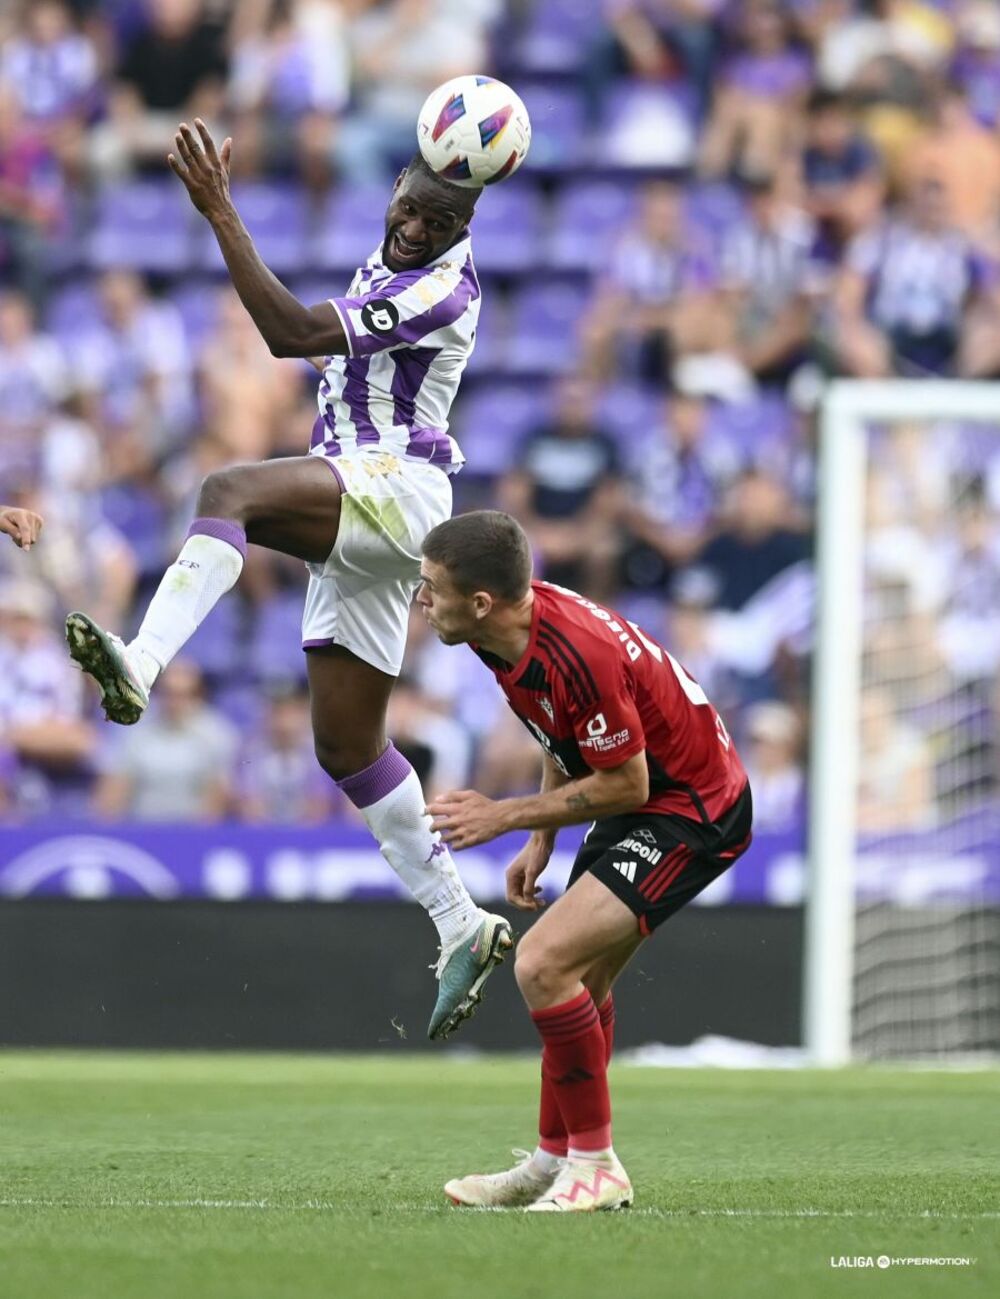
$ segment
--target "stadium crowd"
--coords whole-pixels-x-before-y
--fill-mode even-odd
[[[379,241],[389,182],[414,149],[414,118],[429,88],[462,71],[490,69],[521,91],[533,120],[533,149],[520,175],[484,195],[473,228],[484,299],[478,341],[452,421],[469,463],[456,481],[456,509],[498,504],[530,529],[540,575],[612,603],[671,646],[723,712],[752,772],[760,827],[793,825],[801,812],[813,587],[811,562],[817,403],[830,376],[996,376],[1000,371],[1000,11],[992,0],[607,0],[25,0],[0,16],[0,499],[44,513],[48,526],[30,558],[0,546],[0,813],[7,818],[87,814],[148,819],[320,820],[349,813],[309,752],[300,631],[303,566],[252,547],[243,577],[156,689],[157,711],[134,732],[104,726],[60,642],[61,617],[76,606],[126,634],[184,534],[201,477],[228,462],[303,453],[315,411],[315,373],[303,364],[273,359],[228,285],[216,245],[163,163],[178,120],[197,114],[234,139],[233,194],[267,263],[308,303],[338,292]],[[538,759],[474,655],[443,648],[414,616],[407,665],[392,704],[391,731],[433,792],[470,783],[494,796],[534,785]],[[986,699],[1000,659],[995,617],[969,663],[967,625],[987,616],[979,596],[918,593],[919,565],[902,572],[898,485],[877,495],[879,556],[911,594],[934,665]],[[934,513],[927,546],[953,554],[994,614],[1000,586],[1000,459],[987,454],[968,480],[962,511]],[[872,813],[898,803],[897,820],[923,816],[935,799],[934,756],[883,734],[899,705],[882,678],[865,702],[866,741],[886,749]],[[995,785],[996,756],[984,756],[984,789]]]

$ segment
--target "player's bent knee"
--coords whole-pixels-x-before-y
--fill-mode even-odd
[[[357,741],[349,742],[346,738],[333,738],[316,735],[314,742],[315,753],[320,767],[335,781],[342,780],[363,770],[372,764],[378,757],[378,745],[376,740],[362,743]]]
[[[198,513],[203,517],[228,518],[243,518],[249,501],[246,468],[240,465],[210,472],[203,481],[198,498]]]
[[[516,950],[514,971],[517,984],[523,996],[530,1001],[543,997],[557,990],[564,978],[564,972],[554,959],[554,955],[543,941],[532,941],[530,932],[520,943]]]

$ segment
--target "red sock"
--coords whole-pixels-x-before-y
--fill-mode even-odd
[[[610,991],[604,1002],[597,1007],[600,1023],[604,1038],[606,1063],[610,1063],[613,1049],[615,1022],[615,1007],[612,995]]]
[[[543,1041],[542,1067],[543,1077],[543,1112],[546,1106],[544,1094],[547,1086],[556,1102],[548,1117],[559,1110],[571,1145],[578,1150],[599,1150],[611,1147],[611,1117],[607,1079],[606,1040],[598,1012],[588,991],[584,990],[576,997],[562,1005],[531,1013]],[[542,1128],[540,1114],[540,1145],[547,1150],[546,1140],[552,1140]]]
[[[553,1083],[546,1073],[543,1053],[539,1115],[539,1147],[552,1155],[565,1156],[568,1148],[568,1136]],[[614,997],[609,993],[604,1002],[597,1007],[601,1027],[605,1043],[605,1060],[608,1064],[612,1056],[615,1019]]]

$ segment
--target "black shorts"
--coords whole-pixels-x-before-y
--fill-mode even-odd
[[[678,816],[647,813],[632,813],[603,819],[595,823],[577,854],[567,887],[589,871],[637,915],[640,931],[647,936],[724,872],[746,849],[751,842],[752,800],[748,784],[730,810],[718,822],[705,824]]]

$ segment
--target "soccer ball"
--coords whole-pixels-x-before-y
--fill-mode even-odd
[[[417,132],[420,151],[428,166],[443,179],[464,187],[478,188],[504,180],[519,167],[529,148],[531,136],[529,116],[521,99],[503,82],[485,75],[463,75],[442,84],[429,95],[419,114]]]

